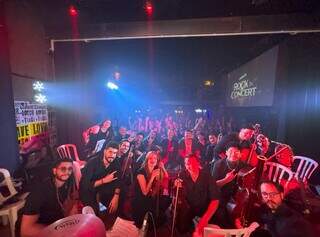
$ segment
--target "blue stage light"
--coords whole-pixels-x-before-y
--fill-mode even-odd
[[[114,83],[109,81],[107,84],[107,87],[112,90],[117,90],[120,88]]]

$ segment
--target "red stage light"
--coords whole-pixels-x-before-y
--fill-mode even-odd
[[[150,16],[152,15],[153,11],[153,6],[151,2],[149,1],[147,1],[145,5],[145,10],[147,15]]]
[[[69,15],[73,17],[78,15],[78,12],[75,6],[71,5],[69,8]]]

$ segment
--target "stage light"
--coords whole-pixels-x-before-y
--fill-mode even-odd
[[[69,8],[69,15],[72,17],[74,17],[78,15],[78,12],[75,6],[71,5]]]
[[[44,89],[44,85],[41,81],[37,81],[33,83],[33,90],[40,92]]]
[[[211,87],[214,85],[214,82],[209,80],[205,80],[207,81],[204,81],[204,86]]]
[[[147,15],[150,16],[153,14],[153,6],[151,2],[152,1],[146,1],[145,6],[145,10]]]
[[[40,94],[36,94],[34,97],[35,101],[42,104],[46,102],[47,100],[46,96],[42,94],[38,93]]]
[[[112,90],[117,90],[120,88],[114,83],[109,81],[107,84],[107,87]]]
[[[202,109],[199,108],[194,110],[196,111],[194,112],[198,113],[202,113],[203,112]]]

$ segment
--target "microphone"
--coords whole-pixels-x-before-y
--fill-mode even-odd
[[[142,227],[139,231],[138,237],[145,237],[147,233],[148,227],[148,215],[149,213],[147,212],[144,217],[144,218],[143,222]]]

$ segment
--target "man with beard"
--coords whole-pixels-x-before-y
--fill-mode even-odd
[[[103,152],[103,154],[97,156],[89,160],[85,167],[82,170],[82,177],[80,183],[80,198],[83,204],[91,206],[95,211],[97,215],[99,212],[99,204],[97,198],[103,205],[107,207],[109,213],[114,213],[117,211],[118,207],[120,191],[120,180],[121,170],[119,162],[115,161],[118,150],[118,144],[113,142],[109,142]]]
[[[200,163],[197,157],[191,154],[184,159],[185,169],[179,176],[181,177],[175,181],[175,186],[183,187],[180,195],[181,205],[178,209],[177,219],[176,221],[178,229],[180,233],[185,233],[191,230],[194,217],[198,216],[200,219],[196,227],[194,232],[194,236],[202,236],[204,228],[215,214],[217,209],[219,205],[219,191],[216,183],[205,169],[200,169]]]
[[[226,152],[227,158],[218,160],[214,163],[211,172],[212,177],[216,180],[217,186],[220,187],[221,192],[219,209],[217,212],[218,215],[216,216],[217,220],[221,226],[225,228],[229,228],[233,225],[228,216],[228,213],[226,208],[227,204],[230,200],[237,190],[236,176],[238,172],[241,168],[245,167],[246,165],[240,161],[241,155],[238,144],[236,143],[229,143],[226,148],[227,148]]]
[[[275,237],[310,237],[314,236],[314,231],[310,223],[305,220],[301,215],[289,207],[284,201],[284,190],[282,186],[277,183],[270,181],[263,181],[260,185],[260,192],[263,205],[253,211],[258,214],[257,221],[262,228],[258,229],[249,236],[258,237],[268,236]]]
[[[58,220],[73,214],[77,214],[77,191],[75,187],[74,179],[72,174],[73,172],[72,160],[65,158],[57,160],[52,169],[52,177],[45,180],[34,187],[26,200],[25,206],[22,210],[22,218],[20,215],[17,222],[17,229],[22,237],[38,236],[36,235],[47,226]]]

